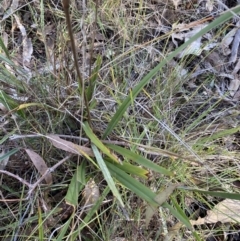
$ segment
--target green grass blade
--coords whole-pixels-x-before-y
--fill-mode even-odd
[[[103,201],[106,197],[110,190],[111,189],[107,186],[104,190],[102,194],[95,204],[94,205],[87,213],[86,217],[84,218],[80,224],[78,229],[72,233],[71,239],[69,240],[76,240],[79,234],[84,227],[88,226],[89,223],[94,214],[96,214],[96,213]]]
[[[240,194],[235,193],[221,192],[207,191],[195,189],[188,188],[184,189],[186,188],[182,188],[185,190],[188,190],[200,193],[206,194],[214,197],[227,198],[227,199],[240,200]]]
[[[109,134],[115,127],[131,103],[131,98],[135,99],[136,97],[148,82],[157,74],[160,69],[164,66],[178,54],[192,43],[212,29],[216,27],[230,19],[233,15],[230,11],[227,11],[207,26],[200,31],[186,42],[170,54],[154,68],[141,80],[137,86],[133,88],[132,92],[128,95],[119,108],[109,123],[103,136],[103,138],[106,138]],[[240,6],[238,6],[234,8],[233,7],[232,11],[237,14],[240,10]]]
[[[4,135],[2,139],[0,139],[0,145],[1,145],[11,136],[15,133],[17,129],[15,129],[13,130],[5,135]]]
[[[9,85],[9,84],[16,88],[16,89],[20,91],[25,92],[24,83],[24,82],[19,80],[11,73],[1,64],[0,65],[0,77],[1,81]]]
[[[78,181],[82,174],[81,164],[76,170],[73,176],[69,185],[67,193],[65,197],[66,204],[67,203],[75,207],[77,206],[78,202],[78,197],[81,190],[82,190],[84,186],[85,185]]]
[[[117,157],[113,154],[111,152],[98,138],[93,132],[90,127],[88,123],[84,123],[83,125],[82,123],[82,126],[86,134],[93,144],[94,144],[105,154],[110,158],[118,163],[119,163],[119,161]]]
[[[155,200],[156,200],[159,206],[161,206],[168,200],[170,195],[172,195],[172,194],[178,185],[179,184],[170,184],[165,189],[158,192],[156,194]],[[155,207],[150,206],[152,205],[147,205],[145,212],[145,219],[146,225],[148,228],[150,221],[154,215],[157,211],[157,208]]]
[[[98,55],[96,62],[96,66],[93,71],[92,76],[90,76],[89,82],[89,86],[86,91],[86,93],[88,101],[91,101],[93,94],[95,88],[96,82],[100,68],[102,63],[102,59],[100,55]]]
[[[178,189],[182,189],[183,190],[197,192],[205,194],[216,197],[227,198],[229,199],[240,200],[240,194],[234,193],[223,192],[207,191],[193,188],[189,187],[180,186],[179,188],[178,186]]]
[[[44,236],[43,225],[42,212],[40,206],[38,206],[38,233],[39,241],[43,241],[44,240]]]
[[[169,204],[166,201],[162,206],[169,209],[172,215],[173,215],[179,220],[188,228],[191,230],[193,229],[191,223],[190,224],[189,220],[183,212],[176,209],[174,209],[174,207]]]
[[[69,229],[71,223],[74,216],[75,215],[71,215],[71,216],[68,220],[64,225],[59,234],[56,240],[56,241],[60,241],[64,240],[64,237],[66,233]]]
[[[15,149],[14,149],[8,152],[2,156],[0,156],[0,162],[7,158],[8,158],[12,155],[16,153],[16,152],[20,150],[17,148]]]
[[[18,107],[19,105],[15,100],[7,95],[4,91],[0,90],[0,103],[2,103],[8,110],[12,110]],[[20,116],[24,118],[25,115],[23,111],[22,110],[18,110],[17,112]]]
[[[104,159],[106,163],[107,162],[111,163],[115,165],[120,169],[129,174],[135,175],[142,178],[146,179],[148,178],[147,176],[149,173],[150,172],[146,170],[141,167],[136,166],[124,161],[122,164],[117,164],[119,163],[114,162],[109,158],[105,157]]]
[[[8,58],[1,54],[0,55],[0,60],[4,62],[5,63],[9,64],[10,66],[14,66],[14,63]]]
[[[124,157],[125,157],[132,160],[133,161],[143,166],[152,170],[168,176],[173,176],[173,173],[170,171],[156,164],[140,155],[137,154],[129,150],[115,145],[109,144],[107,144],[108,147],[120,154]]]
[[[83,160],[78,168],[79,168],[77,177],[77,181],[85,185],[87,183],[86,178],[86,162],[87,161]]]
[[[231,128],[226,130],[220,131],[217,132],[209,136],[200,138],[193,146],[195,147],[199,145],[203,145],[207,143],[209,143],[220,138],[221,138],[232,135],[238,132],[239,130],[240,132],[240,128],[239,126],[237,127]]]
[[[96,147],[96,146],[92,144],[92,149],[94,153],[98,164],[108,185],[111,190],[113,194],[118,200],[120,203],[123,208],[124,206],[124,204],[120,195],[116,187],[113,179],[100,153]]]
[[[116,166],[111,163],[107,163],[106,161],[106,164],[108,167],[112,175],[118,180],[126,187],[137,195],[144,200],[155,207],[159,206],[158,205],[156,201],[154,199],[156,195],[155,193],[138,181],[133,178]]]
[[[14,68],[14,70],[15,70],[24,77],[26,73],[25,74],[24,69],[22,69],[14,64],[14,62],[4,56],[5,55],[0,54],[0,60],[5,63],[6,63]]]
[[[3,40],[2,39],[1,37],[0,39],[0,46],[3,50],[8,58],[10,59],[10,56],[8,51],[5,45],[4,44]]]

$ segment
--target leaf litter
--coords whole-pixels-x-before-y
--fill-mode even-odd
[[[28,149],[25,149],[26,152],[30,158],[34,165],[41,175],[47,174],[45,176],[45,180],[48,185],[51,185],[53,181],[52,182],[52,177],[51,173],[46,174],[47,170],[48,172],[48,168],[46,164],[46,163],[42,157],[32,150]]]

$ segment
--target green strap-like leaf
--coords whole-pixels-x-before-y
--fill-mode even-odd
[[[97,201],[93,206],[87,213],[86,217],[82,220],[81,221],[79,226],[77,230],[73,232],[72,231],[71,238],[68,239],[71,240],[76,240],[79,235],[79,234],[83,228],[89,225],[90,220],[92,221],[94,220],[91,220],[93,216],[99,208],[103,201],[106,197],[110,190],[111,189],[107,186]]]
[[[156,201],[154,199],[156,195],[154,192],[153,192],[147,187],[138,181],[133,178],[125,172],[116,166],[111,163],[106,162],[107,167],[108,166],[110,173],[111,171],[112,176],[116,177],[120,182],[121,183],[126,187],[137,195],[144,200],[155,207],[159,206],[158,205]]]
[[[8,51],[5,45],[4,44],[4,43],[1,37],[0,38],[0,46],[3,50],[8,58],[10,59],[10,56]]]
[[[8,158],[12,155],[16,153],[19,149],[17,148],[14,149],[1,156],[0,157],[0,162],[6,159],[7,158]]]
[[[83,174],[83,169],[82,171],[83,166],[81,165],[79,166],[78,166],[74,174],[68,187],[68,190],[66,195],[65,198],[66,203],[67,203],[75,207],[77,206],[78,202],[78,197],[81,190],[83,189],[84,185],[84,184],[78,181],[81,177]]]
[[[97,148],[93,143],[92,145],[92,149],[96,158],[98,164],[101,170],[106,181],[107,181],[108,185],[111,190],[113,194],[118,200],[120,203],[123,208],[124,206],[121,196],[118,191],[115,185],[114,180],[113,180],[111,175],[100,153]]]
[[[172,199],[171,197],[172,204],[173,205],[171,205],[167,203],[166,202],[163,206],[168,208],[175,217],[176,217],[191,230],[193,230],[192,226],[188,218],[173,197]],[[175,206],[175,210],[174,208]]]
[[[125,148],[120,147],[115,145],[109,144],[106,145],[111,148],[113,150],[122,155],[122,156],[132,160],[133,161],[143,166],[152,170],[168,176],[172,176],[173,174],[172,172],[156,164],[140,155],[137,154]]]
[[[86,134],[91,141],[93,143],[105,154],[110,158],[118,163],[119,163],[119,161],[117,157],[112,153],[111,152],[93,132],[88,123],[84,123],[83,125],[82,123],[82,126]]]
[[[18,107],[19,105],[16,101],[4,92],[5,91],[0,90],[0,103],[2,103],[8,110],[12,110]],[[25,115],[23,111],[22,110],[18,110],[17,112],[20,116],[24,118]]]
[[[142,178],[147,179],[148,177],[149,171],[146,170],[141,167],[134,165],[131,164],[125,161],[124,160],[122,164],[117,164],[119,163],[114,162],[109,158],[105,157],[104,160],[105,162],[109,162],[113,164],[119,168],[120,169],[129,174],[135,175]]]
[[[91,101],[94,91],[96,83],[96,82],[100,68],[101,67],[102,59],[100,55],[98,55],[97,58],[96,62],[96,66],[93,70],[92,74],[89,79],[89,85],[86,91],[86,95],[89,102]]]
[[[63,226],[63,227],[59,233],[58,237],[57,237],[56,241],[60,241],[64,240],[64,237],[67,232],[68,231],[73,219],[74,215],[74,214],[72,215],[71,216]]]
[[[181,189],[191,191],[197,192],[209,195],[215,197],[227,198],[229,199],[240,200],[240,194],[234,193],[222,192],[208,191],[191,188],[185,187],[179,187],[179,189]]]
[[[115,127],[131,103],[131,99],[135,99],[136,97],[148,82],[157,74],[159,70],[183,50],[200,37],[205,34],[212,29],[216,27],[230,19],[233,15],[232,13],[233,11],[236,15],[240,10],[240,6],[238,6],[226,12],[200,31],[186,42],[170,54],[148,73],[131,92],[125,99],[109,123],[103,136],[103,138],[106,138]]]

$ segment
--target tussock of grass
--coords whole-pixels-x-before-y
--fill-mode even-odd
[[[207,12],[201,11],[202,7],[194,2],[188,9],[182,3],[176,11],[171,3],[115,1],[106,0],[101,2],[88,1],[87,5],[71,2],[70,12],[79,70],[84,81],[81,86],[74,64],[68,30],[62,5],[53,1],[42,1],[40,5],[34,2],[21,7],[15,12],[21,17],[33,45],[33,56],[29,68],[33,76],[27,84],[16,68],[22,68],[21,57],[22,47],[17,44],[19,31],[17,27],[11,35],[12,16],[1,22],[1,28],[10,36],[6,48],[1,51],[0,82],[1,86],[0,99],[1,106],[0,143],[7,151],[19,147],[19,153],[10,156],[6,170],[32,184],[40,178],[24,149],[32,149],[44,159],[48,167],[52,167],[66,156],[66,151],[55,146],[45,137],[49,134],[55,134],[78,145],[83,145],[93,149],[95,156],[73,156],[53,171],[53,185],[40,184],[27,200],[29,189],[20,182],[1,173],[0,212],[0,240],[164,240],[172,235],[178,240],[207,240],[207,237],[222,235],[226,224],[207,225],[195,227],[195,233],[188,220],[200,217],[224,199],[196,191],[200,189],[208,192],[239,193],[239,112],[237,104],[230,97],[224,80],[215,72],[204,71],[195,78],[191,77],[197,69],[206,69],[207,57],[211,54],[207,50],[199,56],[189,55],[180,59],[176,57],[159,67],[176,49],[171,37],[172,23],[182,21],[187,24],[207,16]],[[158,207],[155,198],[157,193],[164,191],[166,187],[175,183],[181,185],[170,196],[162,206]],[[97,202],[87,202],[85,196],[87,183],[94,179],[100,194]],[[158,213],[152,218],[149,227],[145,227],[145,218],[146,200],[157,207]],[[219,43],[228,30],[228,26],[220,25],[217,30],[211,29],[215,41]],[[136,87],[150,73],[154,73],[135,97]],[[146,166],[146,159],[163,168],[169,173]],[[124,148],[130,151],[114,152],[111,144]],[[230,231],[239,229],[238,225],[229,223]],[[110,130],[109,124],[115,119],[114,128],[106,134],[106,130]],[[33,103],[31,106],[19,108],[22,104]],[[178,238],[174,232],[174,226],[179,231]],[[127,176],[137,170],[140,174]],[[181,75],[183,70],[187,70],[187,75]],[[7,54],[14,63],[8,62]],[[124,111],[120,117],[119,108]],[[105,154],[103,160],[99,152]],[[85,109],[88,102],[89,112]],[[88,120],[90,125],[83,125]],[[128,108],[123,109],[124,102]],[[85,100],[82,94],[85,90]],[[134,171],[134,165],[139,168]],[[91,206],[86,209],[86,203]],[[15,67],[10,69],[9,64]],[[184,43],[179,41],[179,46]]]

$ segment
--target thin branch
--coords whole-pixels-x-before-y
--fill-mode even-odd
[[[5,174],[16,179],[23,184],[27,186],[28,186],[29,190],[32,186],[33,185],[29,183],[20,177],[16,175],[15,175],[10,172],[4,170],[0,170],[0,173]]]
[[[84,82],[79,69],[78,65],[78,61],[76,48],[71,23],[70,13],[69,8],[70,8],[69,3],[71,1],[67,0],[63,0],[62,3],[63,3],[63,7],[66,18],[66,21],[70,39],[74,61],[75,68],[77,72],[77,74],[79,81],[79,88],[81,92],[83,95],[84,102],[86,107],[87,116],[89,125],[91,126],[91,121],[89,105],[86,93],[84,90]]]
[[[61,165],[69,159],[72,155],[69,155],[67,156],[60,161],[56,163],[53,167],[49,168],[48,169],[35,183],[29,187],[28,195],[27,199],[29,199],[32,193],[35,189],[45,178],[48,174],[52,172]]]

